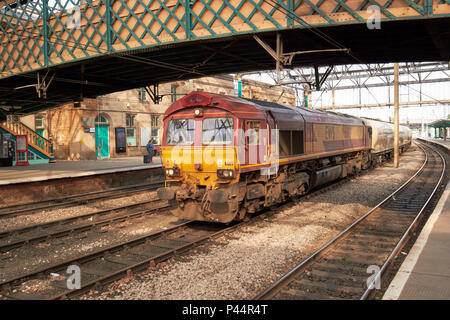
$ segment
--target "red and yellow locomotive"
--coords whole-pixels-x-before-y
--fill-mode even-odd
[[[163,165],[166,172],[166,186],[158,190],[159,197],[170,201],[175,207],[173,213],[180,218],[220,222],[225,223],[240,219],[265,207],[285,201],[289,197],[306,193],[312,188],[357,172],[370,166],[372,162],[371,151],[372,129],[363,119],[327,112],[209,93],[193,92],[176,102],[168,108],[164,116],[164,130],[162,148]]]
[[[159,198],[168,200],[176,207],[172,212],[180,218],[222,222],[244,219],[245,215],[286,200],[290,197],[303,194],[314,187],[359,171],[370,165],[371,128],[358,118],[302,108],[292,107],[261,101],[255,101],[209,93],[193,92],[176,102],[168,108],[164,116],[164,131],[162,147],[163,164],[166,171],[166,187],[158,190]]]

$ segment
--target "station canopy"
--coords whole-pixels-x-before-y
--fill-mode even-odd
[[[428,126],[436,128],[446,128],[450,127],[450,119],[438,119],[440,120],[436,120],[428,124]]]

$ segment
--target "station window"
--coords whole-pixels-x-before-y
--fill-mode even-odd
[[[38,129],[44,129],[44,117],[42,116],[36,116],[35,119],[35,128]]]
[[[161,144],[160,143],[159,128],[152,128],[151,131],[151,138],[153,139],[153,143],[157,145]]]
[[[144,87],[138,89],[138,97],[140,101],[147,101],[146,91]]]
[[[102,115],[98,115],[95,119],[95,124],[100,125],[105,124],[105,125],[109,123],[108,119],[105,115],[101,114]]]
[[[158,124],[159,116],[152,115],[151,118],[151,125],[153,129],[153,127],[157,127],[159,126]]]
[[[36,116],[35,119],[35,130],[38,135],[43,136],[44,132],[44,117],[42,116]]]
[[[155,144],[159,145],[160,144],[159,129],[159,123],[158,125],[159,116],[152,115],[151,118],[151,138],[153,139],[154,143]]]
[[[177,90],[178,86],[174,85],[171,85],[171,102],[173,103],[177,101]]]
[[[135,120],[135,116],[133,115],[128,114],[127,116],[126,114],[126,127],[127,141],[127,145],[130,146],[136,146],[136,135]]]

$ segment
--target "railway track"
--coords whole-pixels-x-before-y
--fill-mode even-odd
[[[425,154],[426,158],[420,169],[406,182],[398,189],[375,207],[358,219],[335,237],[295,267],[255,298],[259,300],[266,299],[367,299],[374,289],[380,288],[382,277],[409,238],[441,183],[445,173],[446,166],[444,157],[435,149],[423,144],[418,144]]]
[[[116,188],[108,190],[76,195],[53,199],[43,201],[28,203],[0,208],[0,219],[6,218],[10,218],[21,215],[30,214],[42,210],[67,207],[77,205],[81,205],[102,200],[110,199],[114,199],[128,195],[131,192],[143,192],[153,190],[164,185],[162,181],[149,184],[142,184],[130,186]]]
[[[125,276],[131,271],[137,271],[144,270],[151,265],[164,261],[177,254],[188,250],[235,228],[256,220],[256,218],[263,219],[268,216],[276,213],[272,210],[268,210],[246,222],[241,222],[229,225],[224,225],[205,222],[187,221],[176,226],[116,245],[108,247],[87,255],[83,255],[25,274],[0,282],[0,292],[5,298],[18,300],[29,299],[62,299],[74,297],[83,294],[92,288],[112,282]],[[69,265],[76,265],[80,267],[82,284],[79,289],[67,289],[66,270]],[[20,288],[30,281],[39,281],[50,284],[46,290],[33,293],[24,292]],[[344,179],[314,191],[305,197],[310,198],[343,184],[348,179]],[[64,275],[64,279],[53,279],[52,274]],[[42,233],[41,238],[46,237]]]
[[[268,210],[255,216],[249,221],[244,221],[229,225],[224,225],[205,222],[187,221],[171,228],[103,249],[87,255],[83,255],[25,274],[0,282],[0,292],[6,299],[64,299],[78,296],[88,291],[92,288],[112,282],[125,276],[131,271],[137,271],[144,270],[151,265],[164,261],[177,254],[181,253],[234,229],[247,224],[258,219],[263,219],[271,215],[276,214],[277,210]],[[65,278],[67,267],[74,264],[80,267],[81,275],[81,288],[68,290]],[[52,283],[46,290],[35,293],[27,293],[19,288],[31,280]],[[348,180],[347,178],[322,187],[303,197],[308,199],[340,186]],[[64,275],[64,279],[52,280],[52,274],[59,274]]]
[[[224,233],[256,220],[255,218],[261,219],[274,214],[277,210],[267,210],[247,222],[242,222],[226,226],[202,222],[187,221],[164,230],[119,244],[102,249],[87,255],[83,255],[25,274],[0,282],[0,292],[6,299],[57,299],[70,298],[84,293],[95,287],[104,285],[121,278],[129,273],[147,269],[151,265],[164,261],[177,254],[188,250]],[[67,278],[66,270],[69,265],[76,265],[80,267],[81,273],[81,289],[67,289]],[[301,198],[310,198],[337,187],[346,182],[350,177],[326,185]],[[45,288],[35,292],[27,292],[27,281],[38,281],[47,284]],[[51,276],[58,273],[59,277]]]
[[[144,270],[150,266],[168,259],[174,255],[189,249],[233,229],[242,223],[227,225],[222,225],[203,222],[185,221],[173,227],[157,232],[117,245],[101,249],[93,253],[81,256],[47,267],[32,272],[0,283],[1,294],[8,299],[59,299],[73,297],[86,292],[92,288],[121,278],[131,272]],[[81,273],[81,286],[77,289],[68,289],[67,282],[67,268],[72,265],[79,266]],[[26,287],[29,280],[38,280],[46,285],[37,292],[27,292]],[[56,274],[60,276],[51,276]]]
[[[169,208],[166,202],[158,199],[142,202],[90,213],[82,215],[54,221],[50,222],[7,231],[0,233],[0,252],[3,252],[29,244],[57,237],[61,237],[79,232],[83,232],[103,226],[126,221],[144,216],[148,214],[152,214],[160,210]]]

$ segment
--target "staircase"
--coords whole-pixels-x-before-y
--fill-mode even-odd
[[[26,135],[28,140],[28,146],[30,151],[42,159],[48,159],[49,163],[55,162],[54,158],[53,147],[53,138],[46,139],[24,124],[20,122],[0,122],[0,128],[7,132],[12,134],[14,137],[18,135]]]

